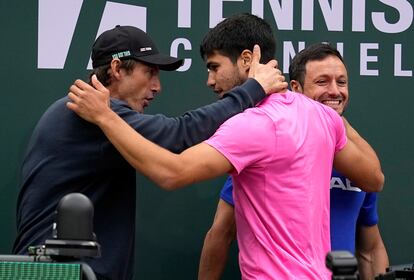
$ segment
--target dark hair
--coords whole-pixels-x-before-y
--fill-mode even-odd
[[[91,85],[91,79],[92,75],[96,74],[97,77],[100,82],[105,86],[111,85],[110,84],[110,80],[111,76],[109,72],[110,64],[104,64],[106,65],[99,66],[92,70],[92,71],[89,76],[89,82]],[[132,59],[126,59],[121,61],[120,69],[121,68],[125,69],[125,70],[129,73],[133,70],[137,62],[138,61],[136,61]]]
[[[318,60],[319,61],[324,59],[329,56],[336,56],[345,64],[341,55],[338,50],[329,44],[325,43],[318,43],[311,45],[299,52],[293,59],[289,67],[289,79],[298,81],[301,86],[303,87],[304,80],[306,72],[306,66],[307,62],[312,61]]]
[[[261,47],[261,62],[265,63],[274,58],[276,47],[276,41],[270,26],[266,21],[252,14],[243,13],[231,16],[218,24],[206,34],[200,46],[200,51],[201,57],[205,60],[207,56],[212,54],[216,51],[221,54],[230,58],[233,63],[236,63],[237,59],[245,48],[246,49],[253,50],[254,45],[257,44]]]

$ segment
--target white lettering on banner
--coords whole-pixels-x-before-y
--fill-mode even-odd
[[[80,12],[83,0],[70,0],[66,1],[44,0],[39,0],[38,45],[38,69],[63,69]],[[100,35],[105,30],[113,28],[116,24],[136,26],[146,31],[146,8],[137,6],[117,3],[107,1],[104,10],[96,37]],[[91,69],[92,67],[90,59],[87,68]]]
[[[289,68],[290,62],[296,54],[298,52],[299,52],[305,48],[305,42],[301,41],[298,42],[298,47],[297,51],[295,49],[292,42],[290,41],[284,41],[283,44],[283,73],[289,73]],[[280,65],[279,63],[279,67],[280,69]]]
[[[353,0],[352,3],[352,31],[357,32],[364,32],[365,30],[365,11],[366,9],[365,0]]]
[[[280,4],[279,0],[268,0],[277,26],[278,30],[293,30],[293,0],[283,1]],[[264,0],[252,0],[252,14],[259,16],[259,17],[264,18]]]
[[[343,31],[343,0],[318,0],[323,15],[328,29],[330,31]],[[306,30],[313,31],[314,29],[314,0],[302,0],[302,30]],[[331,2],[331,5],[328,3]]]
[[[212,28],[214,27],[220,22],[224,19],[223,16],[223,2],[242,2],[245,0],[210,0],[210,12],[209,19],[210,17],[209,23],[209,27]]]
[[[82,6],[84,0],[60,0],[58,6],[55,0],[39,0],[38,45],[38,69],[63,69]],[[314,16],[316,8],[320,9],[328,31],[343,31],[344,19],[344,0],[303,0],[302,5],[294,6],[294,0],[251,0],[251,12],[263,18],[265,11],[265,3],[269,6],[278,30],[291,30],[295,31],[321,29],[320,25],[315,27]],[[411,27],[413,20],[413,6],[409,0],[375,0],[391,8],[369,12],[366,7],[368,0],[352,0],[352,32],[366,32],[366,20],[372,20],[373,25],[379,32],[388,33],[401,33]],[[147,22],[147,8],[135,5],[106,1],[105,6],[97,32],[96,36],[100,35],[103,31],[114,27],[116,24],[137,26],[145,31]],[[360,47],[360,58],[346,58],[349,59],[359,59],[360,76],[379,76],[381,64],[376,62],[382,59],[377,54],[380,47],[379,42],[365,43],[355,42],[351,39],[345,43],[337,41],[336,46],[339,52],[344,56],[344,48]],[[405,58],[408,52],[413,50],[400,43],[392,43],[388,42],[382,42],[381,49],[394,49],[394,56],[393,75],[397,77],[413,77],[413,64]],[[191,69],[194,52],[190,38],[177,38],[171,42],[170,49],[171,56],[184,57],[184,63],[177,71],[184,72]],[[288,73],[289,64],[294,55],[305,47],[306,40],[291,41],[287,40],[282,42],[284,48],[278,52],[282,54],[283,61],[279,61],[279,65],[284,73]],[[177,0],[177,28],[192,28],[192,6],[193,0]],[[209,26],[213,27],[224,18],[223,10],[224,5],[235,5],[228,2],[244,2],[244,0],[209,0]],[[294,30],[294,8],[301,9],[301,25],[298,30]],[[393,9],[398,13],[395,20],[391,23],[387,13]],[[90,59],[87,68],[91,69]],[[184,56],[181,50],[185,51]]]
[[[400,44],[395,44],[394,47],[394,76],[400,76],[411,77],[413,76],[413,72],[410,70],[402,70],[402,45]]]
[[[397,10],[400,17],[396,23],[387,23],[384,12],[371,12],[372,21],[377,30],[386,33],[398,33],[407,30],[411,25],[413,21],[413,6],[406,0],[377,0]],[[318,0],[328,31],[343,31],[344,0]],[[293,18],[294,12],[293,7],[293,0],[268,0],[270,6],[273,14],[273,17],[279,30],[293,30]],[[364,32],[366,28],[366,0],[352,0],[352,31],[357,32]],[[315,0],[302,0],[301,27],[301,31],[314,31],[314,16]],[[223,2],[228,1],[236,1],[243,2],[243,0],[210,0],[210,28],[214,27],[217,23],[223,20]],[[263,18],[264,16],[264,0],[252,0],[251,13]]]
[[[190,28],[191,26],[191,0],[178,0],[178,18],[177,27],[180,28]]]
[[[343,58],[344,56],[344,44],[343,42],[339,42],[336,44],[336,48],[341,55]]]
[[[178,48],[181,44],[182,45],[184,46],[184,50],[192,50],[192,46],[190,41],[188,39],[184,38],[177,38],[172,42],[170,50],[170,55],[174,57],[179,57],[178,54]],[[182,72],[184,72],[190,69],[192,62],[193,61],[189,58],[185,58],[184,61],[183,65],[177,69],[177,71]]]
[[[368,63],[373,63],[380,61],[377,55],[368,54],[369,51],[379,50],[379,43],[360,43],[360,76],[379,76],[379,70],[372,67],[368,68]],[[297,41],[298,48],[294,48],[294,42],[290,41],[283,41],[283,73],[287,74],[291,60],[297,53],[306,47],[305,41]],[[402,69],[403,55],[403,44],[394,44],[394,73],[393,73],[395,77],[413,77],[413,70]],[[344,52],[344,42],[336,42],[336,49],[340,52],[343,57],[345,57]],[[412,66],[412,62],[410,65]]]
[[[402,32],[408,29],[411,25],[413,21],[413,7],[408,1],[404,0],[379,0],[383,3],[396,9],[400,16],[399,20],[395,23],[387,23],[384,12],[372,12],[372,21],[375,27],[380,31],[386,33],[397,33]]]
[[[69,49],[81,8],[83,0],[60,1],[50,0],[39,0],[38,5],[38,14],[39,18],[38,23],[38,58],[37,65],[38,69],[63,69]]]
[[[360,75],[367,76],[378,76],[380,72],[376,69],[368,69],[368,62],[378,62],[378,57],[376,56],[368,55],[368,50],[378,50],[379,48],[379,44],[377,43],[361,43],[360,48]]]
[[[314,16],[313,18],[314,11],[313,0],[303,0],[302,3],[302,10],[301,25],[301,29],[303,30],[307,30],[311,31],[313,30],[313,26]]]

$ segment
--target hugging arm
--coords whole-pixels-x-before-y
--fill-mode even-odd
[[[116,148],[122,155],[132,166],[164,189],[171,190],[200,181],[205,180],[219,176],[231,171],[233,167],[229,161],[220,153],[215,149],[207,144],[202,143],[192,147],[179,154],[174,154],[151,142],[135,131],[114,112],[110,111],[108,115],[104,118],[100,118],[97,124]]]
[[[170,118],[160,114],[156,115],[143,115],[133,111],[125,109],[117,112],[125,121],[146,138],[174,152],[179,152],[206,139],[213,134],[224,121],[250,107],[254,106],[264,98],[266,93],[278,92],[286,89],[287,85],[280,70],[275,68],[278,64],[274,59],[266,64],[259,64],[260,54],[260,49],[256,47],[253,53],[253,61],[249,73],[249,79],[242,85],[233,89],[222,99],[209,105],[188,112],[178,117]],[[105,114],[110,114],[109,101],[109,91],[93,75],[92,80],[94,87],[80,80],[76,80],[74,84],[70,87],[70,91],[68,95],[71,100],[67,104],[68,108],[74,111],[83,118],[96,124],[99,118],[105,117]]]

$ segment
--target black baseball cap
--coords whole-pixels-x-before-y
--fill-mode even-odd
[[[183,64],[183,60],[173,57],[161,54],[159,52],[151,38],[143,31],[136,27],[130,26],[122,26],[118,25],[114,28],[103,32],[96,40],[92,48],[92,64],[93,68],[107,64],[109,64],[114,58],[125,59],[133,59],[141,62],[158,66],[161,70],[172,71],[177,69]]]

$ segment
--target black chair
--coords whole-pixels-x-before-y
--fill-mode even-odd
[[[95,274],[89,265],[80,260],[84,257],[100,257],[100,245],[96,242],[96,238],[93,232],[93,218],[94,210],[93,205],[89,199],[85,195],[78,193],[70,193],[62,198],[59,203],[56,212],[56,220],[53,226],[53,238],[45,241],[45,244],[28,248],[28,255],[0,255],[0,279],[27,280],[50,280],[54,279],[65,280],[96,280],[97,278]]]

